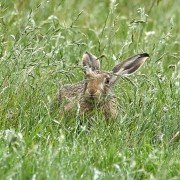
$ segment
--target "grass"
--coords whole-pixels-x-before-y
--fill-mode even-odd
[[[29,1],[17,0],[13,1],[1,0],[0,5],[0,118],[0,179],[127,179],[180,179],[180,144],[178,140],[168,143],[180,129],[180,63],[179,59],[180,47],[180,34],[179,30],[180,22],[178,2],[154,0],[145,2],[141,0],[137,0],[133,2],[107,0],[101,1],[62,1],[41,1],[37,0]],[[119,102],[120,111],[118,121],[108,125],[103,122],[100,116],[95,117],[93,127],[89,130],[84,126],[76,134],[76,115],[71,115],[75,119],[68,127],[65,122],[69,120],[50,116],[49,111],[49,104],[61,85],[68,83],[74,83],[83,79],[83,73],[78,69],[83,53],[87,50],[98,56],[104,55],[102,62],[103,69],[110,70],[118,62],[132,55],[142,52],[148,52],[151,57],[139,72],[129,78],[129,81],[125,79],[118,83],[115,89]]]

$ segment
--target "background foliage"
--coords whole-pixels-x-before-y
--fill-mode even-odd
[[[174,135],[180,131],[180,63],[179,58],[180,48],[180,21],[178,1],[163,0],[154,0],[146,1],[138,0],[134,1],[118,0],[91,1],[85,0],[51,0],[47,1],[33,0],[0,0],[0,150],[0,179],[113,179],[178,179],[180,175],[180,159],[178,138],[170,144]],[[120,112],[118,121],[109,125],[105,124],[100,117],[96,117],[93,127],[89,130],[84,125],[77,135],[76,130],[76,123],[72,122],[69,128],[65,126],[62,119],[50,115],[48,106],[62,84],[78,82],[83,79],[83,72],[78,70],[83,53],[87,50],[98,56],[103,54],[102,65],[104,69],[109,70],[123,59],[141,52],[148,52],[151,57],[139,72],[130,77],[129,81],[124,79],[116,86],[115,91],[119,99]]]

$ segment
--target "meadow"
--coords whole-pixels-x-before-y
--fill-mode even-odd
[[[0,179],[30,179],[34,180],[45,179],[139,179],[178,180],[180,176],[180,121],[180,21],[178,1],[166,0],[135,1],[119,0],[90,1],[86,0],[47,0],[43,1],[37,0],[0,0],[0,7]],[[82,55],[87,50],[99,57],[103,55],[102,62],[103,69],[110,70],[117,63],[133,55],[144,52],[149,53],[150,57],[140,71],[129,77],[121,79],[114,89],[118,98],[119,108],[118,118],[115,122],[107,124],[101,115],[95,116],[92,128],[87,128],[86,123],[77,130],[77,119],[76,114],[72,114],[72,118],[61,117],[57,111],[50,115],[50,105],[59,88],[65,83],[75,83],[83,80],[84,74],[80,67]]]

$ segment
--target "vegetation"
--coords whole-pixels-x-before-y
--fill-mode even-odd
[[[47,1],[33,0],[0,0],[0,7],[0,175],[1,179],[128,179],[180,179],[180,146],[178,133],[180,129],[180,33],[180,21],[178,1],[167,1],[155,0],[148,1],[138,0],[134,1],[118,0],[91,1],[85,0],[51,0]],[[94,120],[94,125],[88,129],[85,122],[77,131],[77,118],[74,113],[71,123],[67,125],[68,117],[61,118],[58,113],[51,117],[49,110],[50,103],[60,87],[64,84],[78,82],[83,79],[83,73],[79,67],[82,55],[86,50],[98,56],[104,55],[102,62],[103,69],[110,70],[114,65],[130,56],[143,52],[149,53],[151,58],[147,61],[140,71],[127,79],[122,79],[117,85],[115,90],[118,97],[120,110],[118,119],[114,123],[106,124],[98,113]]]

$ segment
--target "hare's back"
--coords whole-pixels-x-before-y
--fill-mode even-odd
[[[82,94],[84,90],[84,82],[81,82],[77,84],[71,84],[65,85],[61,88],[60,93],[61,93],[61,97],[73,97],[78,96]]]

